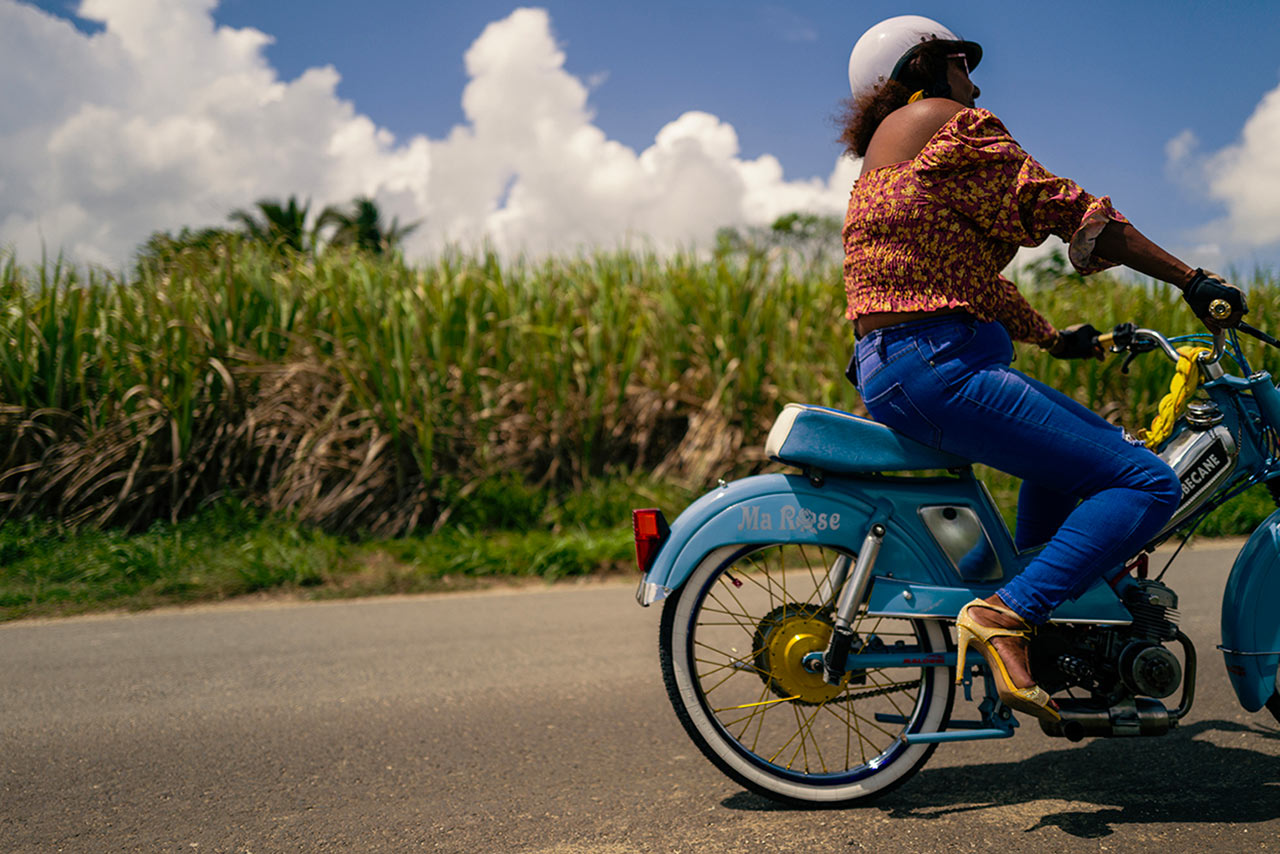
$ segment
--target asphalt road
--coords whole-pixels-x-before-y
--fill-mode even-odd
[[[1182,558],[1167,579],[1181,592],[1184,630],[1196,641],[1202,661],[1196,707],[1179,731],[1158,739],[1067,742],[1046,738],[1029,722],[1010,740],[942,746],[918,777],[874,805],[842,811],[786,810],[745,792],[702,758],[680,729],[663,692],[656,653],[658,610],[638,608],[629,585],[592,583],[515,592],[382,599],[339,603],[235,606],[11,624],[0,629],[0,852],[227,852],[414,851],[622,854],[626,852],[1001,851],[1280,851],[1280,732],[1268,714],[1249,715],[1235,704],[1215,649],[1221,589],[1234,552],[1211,544]]]

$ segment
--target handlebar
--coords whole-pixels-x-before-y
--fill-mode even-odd
[[[1098,346],[1117,352],[1128,350],[1133,355],[1158,348],[1175,363],[1179,358],[1176,348],[1164,335],[1155,330],[1134,327],[1132,323],[1121,323],[1110,332],[1100,334],[1094,340]],[[1226,351],[1226,329],[1213,330],[1213,347],[1210,355],[1200,356],[1203,364],[1216,364]],[[1233,327],[1273,347],[1280,348],[1280,340],[1242,321]],[[1210,306],[1210,314],[1220,313],[1224,309],[1229,312],[1230,308],[1224,301],[1219,300]]]
[[[1096,339],[1099,346],[1110,349],[1114,352],[1130,351],[1134,355],[1152,350],[1158,349],[1176,364],[1180,358],[1177,349],[1169,339],[1157,330],[1135,327],[1130,323],[1123,323],[1118,325],[1110,332],[1100,334]],[[1211,354],[1200,356],[1201,364],[1215,365],[1222,357],[1226,346],[1226,333],[1220,329],[1213,332],[1213,346]]]

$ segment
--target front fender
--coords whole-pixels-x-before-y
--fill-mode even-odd
[[[839,488],[832,481],[823,487],[814,487],[806,476],[771,474],[745,478],[718,488],[696,500],[670,526],[670,534],[642,584],[638,598],[645,606],[661,600],[682,585],[700,561],[717,547],[789,542],[835,547],[854,552],[860,547],[873,517],[885,521],[892,512],[892,504],[882,500],[873,503],[864,497]],[[892,525],[881,547],[880,560],[884,565],[925,567],[939,562],[937,549],[931,550]]]
[[[1236,558],[1224,592],[1221,620],[1222,649],[1229,678],[1242,706],[1250,712],[1258,711],[1276,691],[1277,669],[1280,665],[1280,509],[1265,520],[1251,536]]]

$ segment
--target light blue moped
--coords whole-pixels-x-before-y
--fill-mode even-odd
[[[951,720],[957,660],[949,626],[967,601],[992,594],[1036,553],[1017,551],[986,487],[974,477],[970,462],[911,441],[880,424],[836,410],[794,404],[786,406],[768,435],[767,454],[803,473],[759,475],[724,484],[691,504],[669,527],[659,510],[635,510],[637,555],[644,573],[637,595],[642,606],[664,601],[660,631],[661,664],[670,699],[689,736],[717,767],[748,789],[776,800],[803,805],[844,806],[885,792],[909,779],[941,742],[1010,737],[1018,722],[999,700],[987,666],[976,652],[969,653],[961,690],[978,704],[979,720]],[[1189,534],[1208,512],[1248,488],[1264,482],[1280,506],[1280,392],[1267,372],[1251,372],[1234,332],[1214,335],[1213,352],[1200,358],[1201,389],[1158,451],[1181,477],[1184,498],[1170,524],[1139,555],[1060,608],[1031,641],[1031,667],[1040,685],[1057,696],[1063,720],[1041,724],[1047,734],[1069,738],[1160,735],[1175,727],[1193,705],[1196,650],[1177,625],[1176,592],[1146,572],[1148,551],[1177,533]],[[1232,686],[1245,710],[1268,709],[1280,720],[1280,514],[1277,510],[1253,533],[1237,557],[1223,595],[1220,645]],[[1176,339],[1125,324],[1103,338],[1115,353],[1158,351],[1177,361]],[[1276,347],[1280,342],[1250,327],[1246,329]],[[1224,351],[1240,375],[1223,370]]]

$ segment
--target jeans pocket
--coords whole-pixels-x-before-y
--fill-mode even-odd
[[[941,324],[931,329],[925,330],[916,338],[922,356],[932,365],[959,357],[973,344],[979,335],[978,320],[958,320],[950,323]]]
[[[947,337],[921,343],[921,353],[929,371],[948,389],[955,389],[978,371],[998,365],[1009,366],[1014,354],[1011,340],[1005,328],[997,322],[985,322],[971,321],[966,324],[968,328]]]
[[[911,400],[901,383],[894,383],[889,388],[869,399],[864,399],[864,403],[873,419],[914,440],[935,449],[940,447],[941,431]]]

